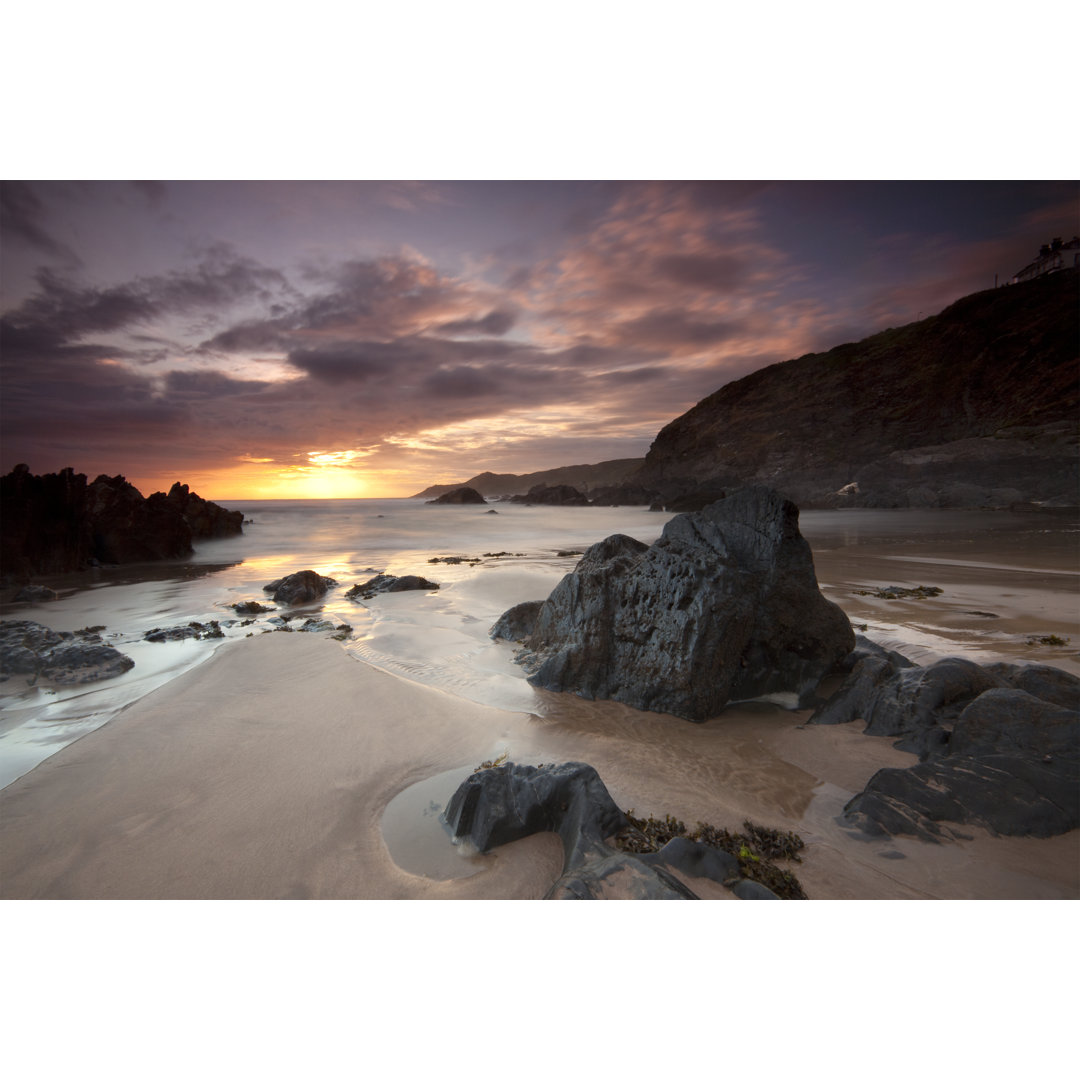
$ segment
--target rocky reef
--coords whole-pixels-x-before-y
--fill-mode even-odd
[[[553,485],[541,484],[533,487],[526,494],[513,496],[509,501],[528,505],[589,506],[591,501],[583,494],[575,488],[569,485]]]
[[[5,681],[13,676],[28,676],[31,684],[42,678],[64,685],[76,685],[104,680],[123,674],[134,666],[134,660],[104,643],[99,632],[104,627],[94,627],[74,632],[57,632],[30,620],[9,620],[0,622],[0,681]]]
[[[979,664],[960,658],[947,658],[922,668],[861,638],[842,686],[809,718],[812,725],[863,721],[865,734],[894,738],[898,748],[917,754],[920,762],[908,768],[879,770],[843,810],[844,820],[871,835],[907,834],[934,841],[965,835],[955,826],[976,825],[1002,835],[1052,836],[1080,827],[1080,678],[1047,665]]]
[[[175,483],[168,494],[156,493],[146,498],[122,476],[98,476],[92,483],[69,468],[54,474],[32,475],[27,465],[18,465],[0,480],[0,515],[4,521],[0,558],[0,571],[5,582],[23,582],[35,575],[68,573],[99,564],[121,564],[185,558],[193,553],[192,540],[236,536],[242,532],[242,513],[227,510],[190,492],[186,485]]]
[[[529,682],[544,689],[572,691],[586,698],[606,698],[700,722],[716,715],[730,701],[786,694],[792,706],[814,691],[821,677],[854,648],[854,635],[845,614],[819,592],[809,546],[798,530],[798,508],[766,487],[745,488],[699,512],[672,518],[652,547],[618,534],[590,547],[574,569],[537,608],[521,605],[504,614],[492,629],[493,636],[520,640],[524,646],[517,659],[531,671]]]
[[[399,576],[380,574],[368,581],[354,585],[345,594],[346,598],[352,600],[369,599],[378,594],[422,590],[436,590],[440,588],[439,584],[417,575],[407,575]]]

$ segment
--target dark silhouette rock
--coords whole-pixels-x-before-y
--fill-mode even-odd
[[[32,676],[32,682],[41,677],[65,685],[74,685],[98,681],[120,675],[134,667],[134,661],[114,648],[103,643],[101,638],[93,629],[76,632],[55,631],[29,620],[0,621],[0,681],[16,675]]]
[[[252,615],[264,613],[275,610],[274,608],[268,607],[256,601],[243,601],[229,606],[238,614],[243,615]]]
[[[145,641],[157,643],[171,642],[190,639],[201,640],[220,638],[224,638],[225,634],[216,620],[212,620],[205,624],[193,621],[185,626],[166,628],[156,628],[143,634]]]
[[[511,498],[510,502],[532,505],[585,506],[589,505],[589,499],[578,490],[569,485],[561,484],[551,485],[541,484],[533,487],[524,495],[516,495]]]
[[[422,577],[414,575],[404,575],[399,577],[391,575],[380,574],[368,581],[354,585],[345,594],[345,598],[353,600],[369,599],[380,593],[389,593],[419,590],[436,590],[440,588],[439,584]]]
[[[531,670],[530,683],[546,689],[572,691],[588,698],[607,698],[700,722],[718,714],[729,701],[784,694],[796,702],[814,690],[822,676],[851,651],[855,639],[846,615],[819,592],[809,547],[798,530],[798,508],[767,488],[748,488],[699,512],[673,518],[651,548],[626,536],[613,536],[593,546],[543,603],[519,659]]]
[[[23,581],[35,575],[67,573],[102,563],[129,563],[184,558],[192,554],[192,538],[233,535],[241,531],[239,512],[230,512],[189,492],[185,485],[175,484],[168,496],[158,492],[146,499],[121,476],[100,476],[92,483],[69,468],[59,473],[33,476],[26,465],[19,465],[0,481],[0,512],[4,522],[0,560],[4,580]]]
[[[432,500],[428,500],[428,504],[438,505],[485,504],[487,499],[472,487],[461,487],[445,493]]]
[[[329,589],[337,586],[338,582],[334,579],[322,576],[310,569],[294,573],[265,585],[262,590],[271,594],[275,602],[291,605],[309,603],[319,599],[325,595]]]

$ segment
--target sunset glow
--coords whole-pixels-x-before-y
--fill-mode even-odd
[[[410,495],[432,483],[463,480],[482,471],[517,472],[643,455],[662,426],[723,385],[762,367],[932,315],[959,297],[1009,279],[1049,236],[1075,232],[1075,185],[1067,183],[391,182],[4,182],[2,471],[24,461],[38,474],[70,466],[91,476],[123,474],[146,494],[182,481],[209,498],[344,498]]]

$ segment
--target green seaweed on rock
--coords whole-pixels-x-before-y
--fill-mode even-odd
[[[669,814],[661,820],[653,817],[637,818],[632,810],[624,812],[631,824],[615,836],[614,842],[621,850],[641,854],[659,851],[669,840],[682,836],[727,852],[737,858],[742,877],[756,881],[770,889],[782,899],[808,899],[799,882],[792,873],[775,865],[771,859],[785,859],[801,863],[799,853],[804,847],[803,839],[794,833],[743,822],[744,833],[736,833],[699,821],[692,832],[685,823]]]

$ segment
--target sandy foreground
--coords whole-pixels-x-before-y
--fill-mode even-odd
[[[145,697],[0,792],[0,897],[29,899],[415,899],[540,898],[562,870],[562,847],[553,835],[534,836],[484,856],[472,876],[440,881],[400,868],[387,846],[380,821],[387,806],[401,791],[446,771],[475,765],[504,747],[519,762],[583,760],[593,765],[623,808],[736,828],[745,820],[797,830],[808,844],[802,865],[791,865],[811,899],[940,898],[1063,899],[1080,897],[1080,833],[1047,839],[997,838],[975,831],[971,840],[935,845],[909,840],[868,840],[839,826],[835,815],[878,768],[914,762],[884,739],[862,736],[860,724],[805,728],[806,713],[735,709],[703,725],[565,695],[539,694],[536,715],[497,711],[397,677],[350,657],[332,641],[302,634],[270,634],[224,647],[210,660]],[[683,879],[703,898],[729,898],[727,891],[704,879]]]

